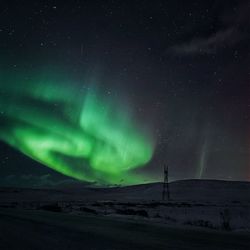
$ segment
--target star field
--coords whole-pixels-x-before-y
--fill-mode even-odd
[[[151,159],[144,167],[139,169],[137,174],[145,175],[160,181],[164,162],[169,165],[171,180],[190,178],[246,180],[250,179],[250,72],[250,24],[249,20],[250,8],[249,1],[227,1],[223,0],[203,1],[136,1],[76,1],[34,1],[27,3],[3,1],[0,15],[0,49],[1,53],[0,68],[2,75],[15,76],[7,83],[12,86],[24,84],[25,80],[31,81],[33,77],[45,72],[49,75],[53,73],[65,75],[70,79],[70,85],[81,93],[98,87],[106,99],[118,99],[124,104],[124,108],[134,114],[143,131],[146,130],[154,142],[154,151]],[[1,141],[0,146],[0,184],[5,185],[9,184],[23,185],[23,176],[27,176],[31,179],[49,175],[53,182],[67,178],[30,159]],[[0,120],[5,116],[5,110],[0,105]],[[55,102],[54,107],[56,115],[59,103]],[[17,78],[22,74],[22,82]],[[3,96],[4,90],[0,89]]]

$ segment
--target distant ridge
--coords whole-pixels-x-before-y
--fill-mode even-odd
[[[80,185],[63,187],[63,186],[51,188],[18,188],[4,187],[0,188],[0,201],[29,201],[33,200],[48,201],[57,200],[61,201],[66,200],[123,200],[121,201],[138,200],[148,201],[157,200],[161,200],[162,183],[158,182],[158,183],[143,184],[121,187],[107,187],[103,188],[99,187],[89,187],[85,185]],[[210,180],[189,179],[185,180],[172,181],[169,186],[171,197],[173,201],[193,201],[197,202],[201,201],[210,202],[250,202],[250,182],[242,181]]]

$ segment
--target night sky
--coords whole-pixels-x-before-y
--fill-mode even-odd
[[[6,114],[15,107],[17,113],[23,120],[24,106],[28,109],[28,114],[35,110],[34,120],[43,111],[39,126],[51,126],[47,122],[43,124],[43,117],[60,117],[56,122],[62,121],[62,111],[57,93],[70,93],[70,105],[78,103],[77,94],[83,92],[83,100],[88,92],[97,92],[102,100],[100,106],[106,106],[114,116],[110,130],[109,142],[116,130],[129,140],[131,152],[124,161],[124,166],[131,161],[141,168],[132,167],[137,176],[144,176],[136,182],[155,181],[162,179],[163,163],[168,163],[171,180],[192,178],[238,180],[250,180],[250,1],[228,1],[224,0],[198,1],[173,0],[169,1],[90,1],[35,1],[2,1],[0,12],[0,82],[0,134],[5,134],[8,129],[20,122],[19,118]],[[60,173],[31,157],[22,153],[20,147],[15,147],[2,135],[0,143],[0,185],[28,186],[53,185],[75,182],[70,176]],[[98,164],[94,165],[96,173],[91,178],[86,181],[127,184],[122,175],[115,178],[105,177]],[[42,99],[38,101],[33,95],[39,86],[45,84],[50,86],[48,92],[55,92],[56,97],[46,104]],[[74,116],[77,110],[71,106],[66,115]],[[112,165],[108,160],[103,169]],[[107,152],[98,146],[100,151]],[[75,161],[71,162],[76,169]],[[90,168],[87,161],[86,169]],[[76,134],[76,139],[82,139]],[[65,125],[63,129],[70,127]]]

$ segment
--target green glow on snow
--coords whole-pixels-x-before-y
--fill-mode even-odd
[[[103,97],[96,92],[92,92],[80,87],[71,87],[70,83],[62,84],[55,81],[50,81],[36,78],[19,83],[13,84],[13,80],[9,81],[0,79],[0,120],[0,139],[19,150],[26,155],[63,174],[80,180],[111,184],[118,183],[123,180],[122,184],[142,183],[146,177],[133,174],[131,170],[144,165],[151,159],[153,152],[153,142],[140,130],[138,125],[122,105]]]

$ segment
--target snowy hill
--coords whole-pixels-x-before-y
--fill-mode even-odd
[[[0,188],[0,207],[5,208],[10,208],[40,210],[44,210],[74,214],[80,215],[89,214],[101,216],[125,217],[131,219],[142,219],[157,221],[163,224],[185,226],[196,226],[214,229],[235,230],[250,230],[250,182],[240,182],[209,180],[183,180],[170,183],[169,187],[170,191],[170,201],[162,201],[162,183],[155,183],[123,187],[104,188],[82,187],[78,187],[51,189]]]
[[[78,187],[50,189],[7,188],[0,188],[0,201],[46,201],[83,200],[118,200],[123,201],[128,200],[139,200],[144,201],[161,200],[162,196],[162,183],[153,183],[149,184],[144,184],[124,187],[102,188],[91,188],[84,186],[82,188]],[[182,180],[180,181],[171,182],[169,186],[171,200],[176,201],[214,202],[236,202],[250,203],[250,182],[223,181],[217,180]]]

